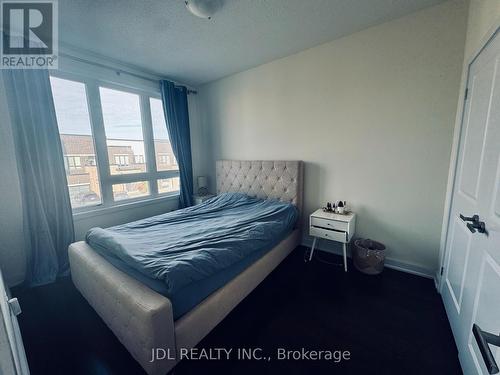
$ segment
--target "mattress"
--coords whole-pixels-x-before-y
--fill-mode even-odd
[[[205,279],[190,284],[172,294],[168,290],[165,284],[159,280],[150,278],[143,275],[119,259],[109,255],[103,254],[98,251],[105,259],[118,269],[141,282],[149,288],[170,299],[172,305],[174,321],[188,312],[215,291],[222,287],[273,248],[267,248],[263,250],[246,257],[239,262]]]
[[[274,247],[291,232],[298,217],[298,212],[294,205],[274,200],[267,200],[252,198],[240,193],[225,193],[199,205],[131,223],[106,229],[92,228],[87,235],[87,242],[113,265],[171,300],[173,307],[174,319],[178,319],[209,295],[232,279]]]

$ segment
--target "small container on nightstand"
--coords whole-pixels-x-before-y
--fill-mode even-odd
[[[344,268],[347,273],[347,243],[349,243],[354,234],[355,228],[355,214],[351,212],[346,214],[337,214],[329,212],[325,212],[320,208],[310,215],[310,235],[314,237],[313,243],[310,254],[309,260],[312,260],[313,255],[317,240],[320,238],[343,243]]]
[[[197,205],[215,196],[216,195],[210,194],[207,194],[203,195],[193,195],[193,201],[194,205]]]

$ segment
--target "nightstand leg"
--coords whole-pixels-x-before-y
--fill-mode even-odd
[[[346,243],[343,243],[343,249],[344,265],[344,269],[346,273],[347,271],[347,255],[346,250],[347,246]]]
[[[312,247],[310,252],[309,261],[311,261],[313,256],[315,245],[316,245],[317,237],[314,237]]]

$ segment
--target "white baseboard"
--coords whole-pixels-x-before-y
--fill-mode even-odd
[[[386,256],[385,263],[385,267],[407,273],[431,279],[436,283],[435,272],[419,265],[414,264],[400,261]],[[342,256],[342,247],[338,244],[328,241],[320,241],[316,248],[316,249],[327,252]],[[312,245],[312,238],[303,238],[301,245],[310,248]],[[348,257],[351,257],[349,249],[348,251]]]
[[[435,287],[438,293],[440,294],[439,287],[439,283],[437,274],[436,276],[435,274],[433,278],[435,286]]]
[[[442,281],[442,275],[441,275],[439,270],[435,273],[434,278],[435,286],[438,293],[441,294],[440,288],[440,284]]]

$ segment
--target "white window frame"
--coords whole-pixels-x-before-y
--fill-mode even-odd
[[[58,70],[50,73],[54,77],[81,83],[85,85],[86,95],[91,127],[101,194],[101,204],[85,207],[73,208],[73,214],[77,216],[89,212],[115,209],[121,206],[128,208],[132,204],[136,205],[148,204],[159,199],[178,199],[180,192],[158,193],[158,180],[179,177],[179,170],[157,171],[150,102],[150,98],[161,99],[160,92],[144,87],[133,87],[129,84],[123,85],[116,82],[81,74]],[[100,97],[100,87],[112,89],[134,94],[139,96],[141,119],[145,149],[145,156],[146,172],[129,174],[111,175],[108,154],[105,129]],[[149,184],[149,196],[118,201],[114,201],[112,188],[113,184],[130,183],[146,180]]]

